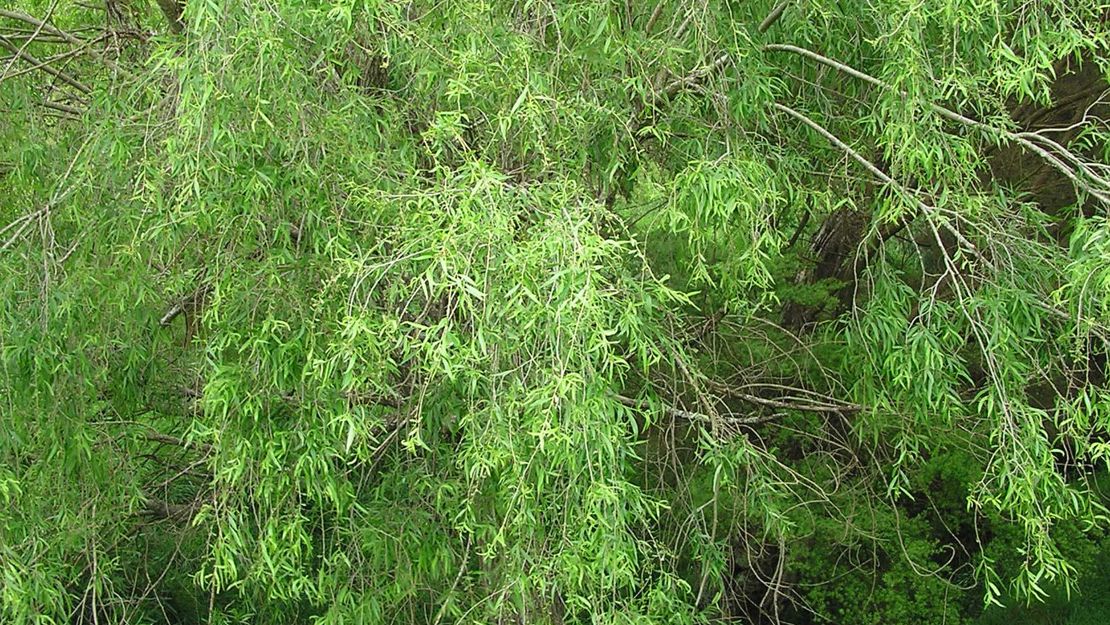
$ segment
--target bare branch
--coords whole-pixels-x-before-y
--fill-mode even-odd
[[[73,115],[79,116],[83,113],[80,109],[56,102],[50,101],[42,101],[42,106]]]
[[[69,33],[58,28],[53,25],[22,12],[0,9],[0,17],[5,17],[26,23],[40,29],[51,33],[63,39],[67,42],[73,44],[79,44],[83,42]]]
[[[115,62],[89,47],[95,41],[84,41],[73,35],[51,24],[46,20],[40,20],[30,15],[20,12],[0,9],[0,16],[24,22],[35,27],[37,33],[43,31],[48,32],[71,44],[79,46],[80,51],[107,65],[111,69],[121,71]]]
[[[659,108],[683,89],[695,86],[707,76],[723,67],[730,59],[729,55],[723,53],[710,64],[694,69],[684,76],[676,79],[666,85],[645,105],[641,105],[636,108],[634,115],[634,120],[631,126],[633,135],[647,125],[648,121],[644,115],[645,111]]]
[[[779,414],[754,416],[750,417],[738,417],[730,414],[719,416],[720,423],[733,426],[742,425],[750,426],[768,422],[784,415]],[[662,408],[667,414],[687,420],[713,425],[715,419],[707,414],[689,411],[669,405],[663,405]],[[621,395],[614,395],[618,402],[629,407],[645,410],[650,409],[650,405],[646,402]]]
[[[35,38],[40,36],[42,32],[43,26],[41,22],[25,39],[15,54],[7,60],[0,75],[7,75],[18,58],[22,58],[21,55]],[[55,9],[57,8],[58,0],[52,0],[47,10],[46,19],[49,19],[53,14]]]
[[[83,48],[75,48],[63,53],[52,56],[46,59],[42,59],[39,63],[14,72],[6,72],[0,75],[0,82],[42,69],[46,66],[66,59],[74,56],[83,52]]]
[[[772,10],[760,24],[758,27],[758,33],[764,33],[780,19],[787,7],[791,4],[791,0],[781,0]]]
[[[749,403],[774,408],[807,412],[828,413],[853,413],[862,411],[864,406],[848,403],[828,403],[806,398],[787,397],[773,398],[765,398],[721,385],[715,385],[716,389],[727,395]]]
[[[191,443],[183,439],[170,435],[155,431],[153,429],[144,435],[144,439],[154,442],[173,445],[185,448],[195,447],[207,454],[213,452],[213,447],[206,443]]]
[[[398,396],[393,397],[377,394],[347,392],[343,394],[347,400],[355,404],[364,404],[377,405],[397,409],[403,408],[404,400]]]
[[[184,311],[184,303],[178,303],[167,310],[159,320],[159,325],[164,327],[168,325]]]
[[[696,69],[685,76],[675,80],[665,86],[661,93],[661,97],[656,98],[657,101],[671,98],[681,90],[697,84],[706,76],[722,67],[729,61],[730,57],[726,54],[722,54],[709,65],[701,68]]]
[[[207,294],[211,287],[207,285],[198,288],[189,295],[183,298],[168,309],[159,320],[159,325],[163,327],[167,326],[175,319],[188,309],[196,305],[197,302]]]
[[[185,522],[190,520],[195,512],[199,507],[199,502],[195,501],[188,504],[177,504],[153,498],[148,497],[145,502],[145,507],[144,511],[148,514],[156,517],[179,522]]]
[[[0,36],[0,46],[11,52],[17,57],[33,65],[39,66],[39,68],[69,85],[86,95],[92,92],[92,89],[67,74],[50,66],[49,64],[41,62],[40,60],[11,43],[7,38]]]

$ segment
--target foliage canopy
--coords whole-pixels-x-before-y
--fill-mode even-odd
[[[721,1],[279,0],[182,2],[19,0],[0,19],[0,349],[0,620],[9,623],[674,623],[742,622],[959,623],[987,604],[1070,591],[1092,561],[1110,517],[1098,484],[1110,459],[1110,396],[1106,376],[1110,294],[1110,5],[1105,0]]]

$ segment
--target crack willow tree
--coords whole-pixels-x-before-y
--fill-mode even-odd
[[[704,623],[713,622],[960,623],[986,605],[1072,589],[1109,519],[1098,484],[1110,458],[1110,394],[1105,377],[1110,318],[1110,106],[1110,5],[1104,0],[704,0],[409,0],[18,1],[0,12],[0,612],[4,623]]]

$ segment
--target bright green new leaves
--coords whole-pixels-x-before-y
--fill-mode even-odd
[[[745,2],[231,2],[186,1],[181,35],[170,31],[162,2],[80,7],[34,1],[0,15],[0,95],[0,619],[14,623],[683,623],[734,621],[951,622],[976,614],[978,604],[1071,590],[1108,516],[1093,482],[1110,460],[1106,358],[1110,280],[1105,69],[1110,62],[1104,5],[1060,2]]]

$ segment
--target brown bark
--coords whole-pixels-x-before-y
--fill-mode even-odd
[[[869,222],[867,215],[853,209],[841,208],[828,215],[813,238],[807,264],[796,276],[795,283],[799,285],[819,283],[824,280],[853,280],[856,264],[854,260],[863,243]],[[783,324],[792,329],[800,329],[812,322],[820,310],[795,302],[787,302],[783,311]]]
[[[1059,61],[1054,69],[1058,77],[1051,87],[1053,103],[1050,107],[1041,107],[1028,103],[1013,106],[1012,118],[1026,131],[1040,131],[1058,127],[1061,132],[1050,132],[1049,136],[1067,148],[1079,133],[1081,121],[1085,115],[1105,119],[1110,112],[1110,106],[1097,103],[1108,87],[1097,64],[1090,58],[1084,58],[1081,63],[1070,57]],[[1075,203],[1077,199],[1073,183],[1046,164],[1041,157],[1015,143],[1002,148],[992,155],[989,174],[996,180],[1016,187],[1028,192],[1033,200],[1049,215]]]
[[[176,0],[157,0],[157,4],[169,23],[171,31],[176,34],[183,33],[185,26],[181,18],[183,10],[183,2]]]

